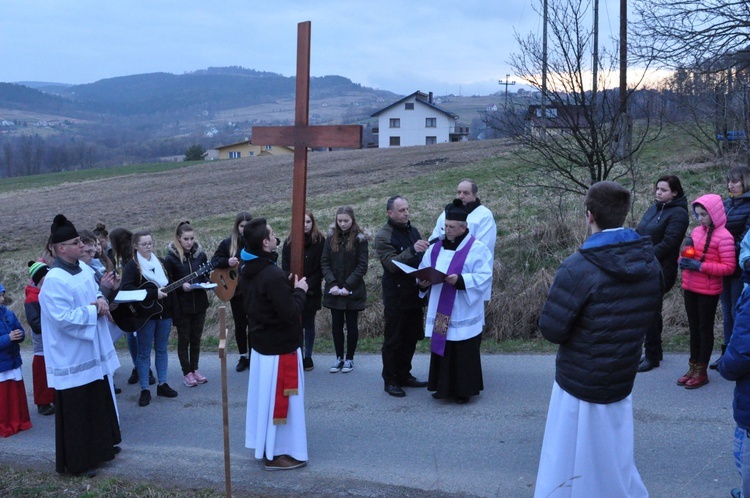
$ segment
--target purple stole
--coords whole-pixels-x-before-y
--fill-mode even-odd
[[[444,281],[438,300],[438,302],[431,340],[431,352],[444,357],[448,328],[457,290],[455,286]],[[446,272],[446,275],[456,274],[460,275],[462,269],[471,247],[476,239],[470,234],[469,239],[463,248],[455,252]],[[438,240],[433,246],[431,254],[431,266],[435,268],[440,250],[442,250],[442,240]]]

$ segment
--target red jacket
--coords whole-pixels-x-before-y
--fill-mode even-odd
[[[696,204],[702,205],[708,212],[713,222],[714,227],[708,248],[704,256],[704,249],[709,228],[700,225],[692,230],[691,235],[695,251],[695,259],[702,260],[700,271],[690,270],[683,270],[682,277],[682,288],[697,293],[707,295],[720,295],[723,287],[723,277],[733,274],[736,264],[736,259],[734,239],[730,232],[725,228],[726,216],[721,196],[714,194],[707,194],[696,199],[692,204],[694,211]]]

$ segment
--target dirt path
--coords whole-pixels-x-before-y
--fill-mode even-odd
[[[276,157],[258,157],[218,162],[209,162],[172,171],[149,174],[138,174],[0,194],[0,223],[5,237],[0,242],[0,253],[27,248],[32,244],[42,247],[47,233],[47,227],[56,213],[63,213],[75,220],[77,225],[94,227],[98,220],[105,220],[108,226],[145,226],[158,229],[189,212],[201,217],[235,212],[242,199],[248,199],[247,205],[256,206],[291,197],[292,158],[288,156]],[[311,153],[309,157],[308,196],[324,193],[334,184],[337,191],[382,183],[398,177],[412,177],[426,175],[493,156],[508,149],[502,141],[490,141],[441,144],[428,147],[408,147],[396,149],[372,149]]]

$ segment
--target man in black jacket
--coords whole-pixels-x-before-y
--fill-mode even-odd
[[[423,338],[423,304],[415,277],[405,273],[395,265],[394,261],[416,268],[429,245],[427,241],[421,240],[419,232],[409,223],[409,206],[406,198],[396,195],[388,199],[386,206],[389,219],[377,234],[375,240],[375,249],[384,269],[382,280],[385,325],[382,352],[383,369],[382,374],[385,385],[385,392],[392,396],[399,397],[406,396],[403,387],[425,387],[427,383],[416,379],[411,373],[411,363],[416,347],[417,341]]]
[[[304,380],[301,349],[301,317],[308,287],[305,279],[290,281],[285,272],[276,265],[278,239],[264,218],[255,218],[245,225],[243,236],[246,249],[241,252],[244,263],[239,284],[242,289],[243,302],[249,325],[252,346],[251,353],[246,426],[246,446],[255,450],[255,459],[265,459],[266,470],[287,470],[305,466],[307,459],[307,445],[304,406]]]
[[[540,318],[540,330],[546,339],[559,345],[556,362],[556,372],[545,431],[535,492],[536,497],[547,497],[560,487],[571,487],[572,496],[647,497],[648,493],[635,466],[633,442],[632,390],[646,330],[660,312],[663,289],[662,273],[649,237],[641,238],[634,230],[621,228],[630,207],[630,192],[616,182],[599,182],[590,187],[585,202],[587,219],[592,234],[578,252],[567,258],[558,269]]]

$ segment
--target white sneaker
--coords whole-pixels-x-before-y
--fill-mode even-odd
[[[342,371],[345,362],[344,362],[339,356],[334,364],[329,370],[330,373],[336,373]]]
[[[188,374],[184,376],[183,381],[184,385],[188,387],[194,387],[198,385],[198,383],[195,378],[192,372],[189,372]]]
[[[196,370],[192,372],[193,377],[197,384],[204,384],[208,382],[206,377],[201,374],[198,370]]]
[[[353,366],[353,360],[348,359],[343,362],[343,367],[341,368],[341,372],[344,373],[348,373],[352,371],[354,367]]]

